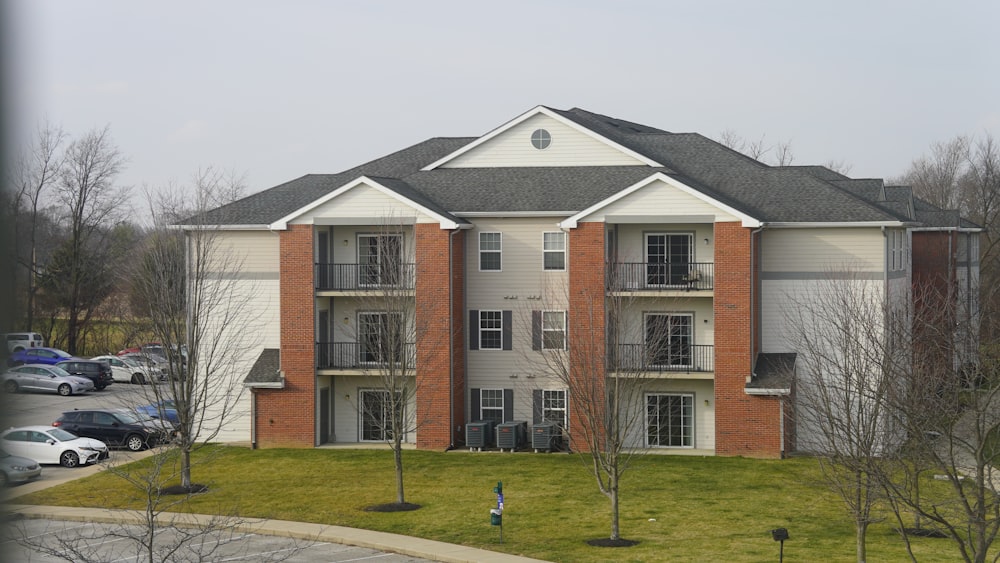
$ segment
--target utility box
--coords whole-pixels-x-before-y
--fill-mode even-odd
[[[556,423],[548,422],[533,424],[532,427],[531,446],[535,452],[544,451],[548,452],[561,448],[562,436],[561,429]]]
[[[484,448],[491,447],[493,440],[493,421],[475,421],[466,424],[466,444],[470,450],[476,450],[480,451]]]
[[[525,444],[527,436],[527,421],[511,421],[497,425],[496,434],[496,446],[502,451],[509,448],[512,452],[521,447]]]

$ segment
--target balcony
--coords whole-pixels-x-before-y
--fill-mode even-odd
[[[612,263],[607,265],[606,288],[610,291],[712,291],[714,287],[714,263],[645,263]]]
[[[413,290],[415,279],[415,264],[411,263],[375,264],[350,264],[316,263],[314,273],[315,287],[316,291],[326,291],[369,292],[389,289],[398,290]]]
[[[402,350],[395,353],[382,347],[365,345],[354,342],[321,342],[316,344],[316,365],[318,370],[340,370],[375,371],[390,365],[393,358],[406,359],[406,363],[396,361],[396,366],[411,369],[415,366],[415,344],[405,344]],[[403,358],[399,355],[403,353],[407,354]]]
[[[675,373],[691,373],[710,374],[714,373],[714,345],[666,346],[655,350],[645,344],[619,344],[608,357],[609,371],[622,372],[664,374]]]

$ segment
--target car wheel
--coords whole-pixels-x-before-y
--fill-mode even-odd
[[[62,396],[68,396],[72,395],[72,387],[68,384],[65,383],[58,386],[58,393]]]
[[[8,393],[14,393],[18,391],[18,386],[16,382],[11,380],[4,383],[4,390]]]
[[[80,462],[79,456],[75,452],[71,451],[64,451],[60,456],[59,461],[61,466],[69,468],[77,467]]]
[[[143,380],[140,374],[132,374],[130,381],[131,384],[142,384]]]
[[[145,447],[145,443],[141,436],[135,434],[131,434],[126,437],[125,444],[127,448],[131,451],[135,452],[140,451]]]
[[[96,385],[95,388],[98,391],[104,390],[106,387],[106,385],[102,384],[98,385]]]

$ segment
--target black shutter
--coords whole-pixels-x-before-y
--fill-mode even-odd
[[[532,408],[533,424],[537,424],[543,421],[542,418],[543,414],[542,409],[542,390],[536,389],[532,391]]]
[[[503,323],[502,336],[503,341],[502,344],[503,350],[512,350],[512,310],[502,310],[502,325]]]
[[[481,420],[480,403],[480,389],[476,388],[470,389],[470,409],[469,418],[470,422],[475,422]]]
[[[469,310],[469,350],[479,350],[479,310]]]
[[[504,422],[508,422],[513,420],[514,403],[513,400],[513,389],[503,389],[503,414]]]
[[[531,311],[532,327],[532,350],[540,350],[542,347],[542,311]]]

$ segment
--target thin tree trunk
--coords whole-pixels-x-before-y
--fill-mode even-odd
[[[404,492],[403,469],[401,447],[401,439],[396,437],[393,444],[397,491],[397,503],[402,504],[405,502]]]

